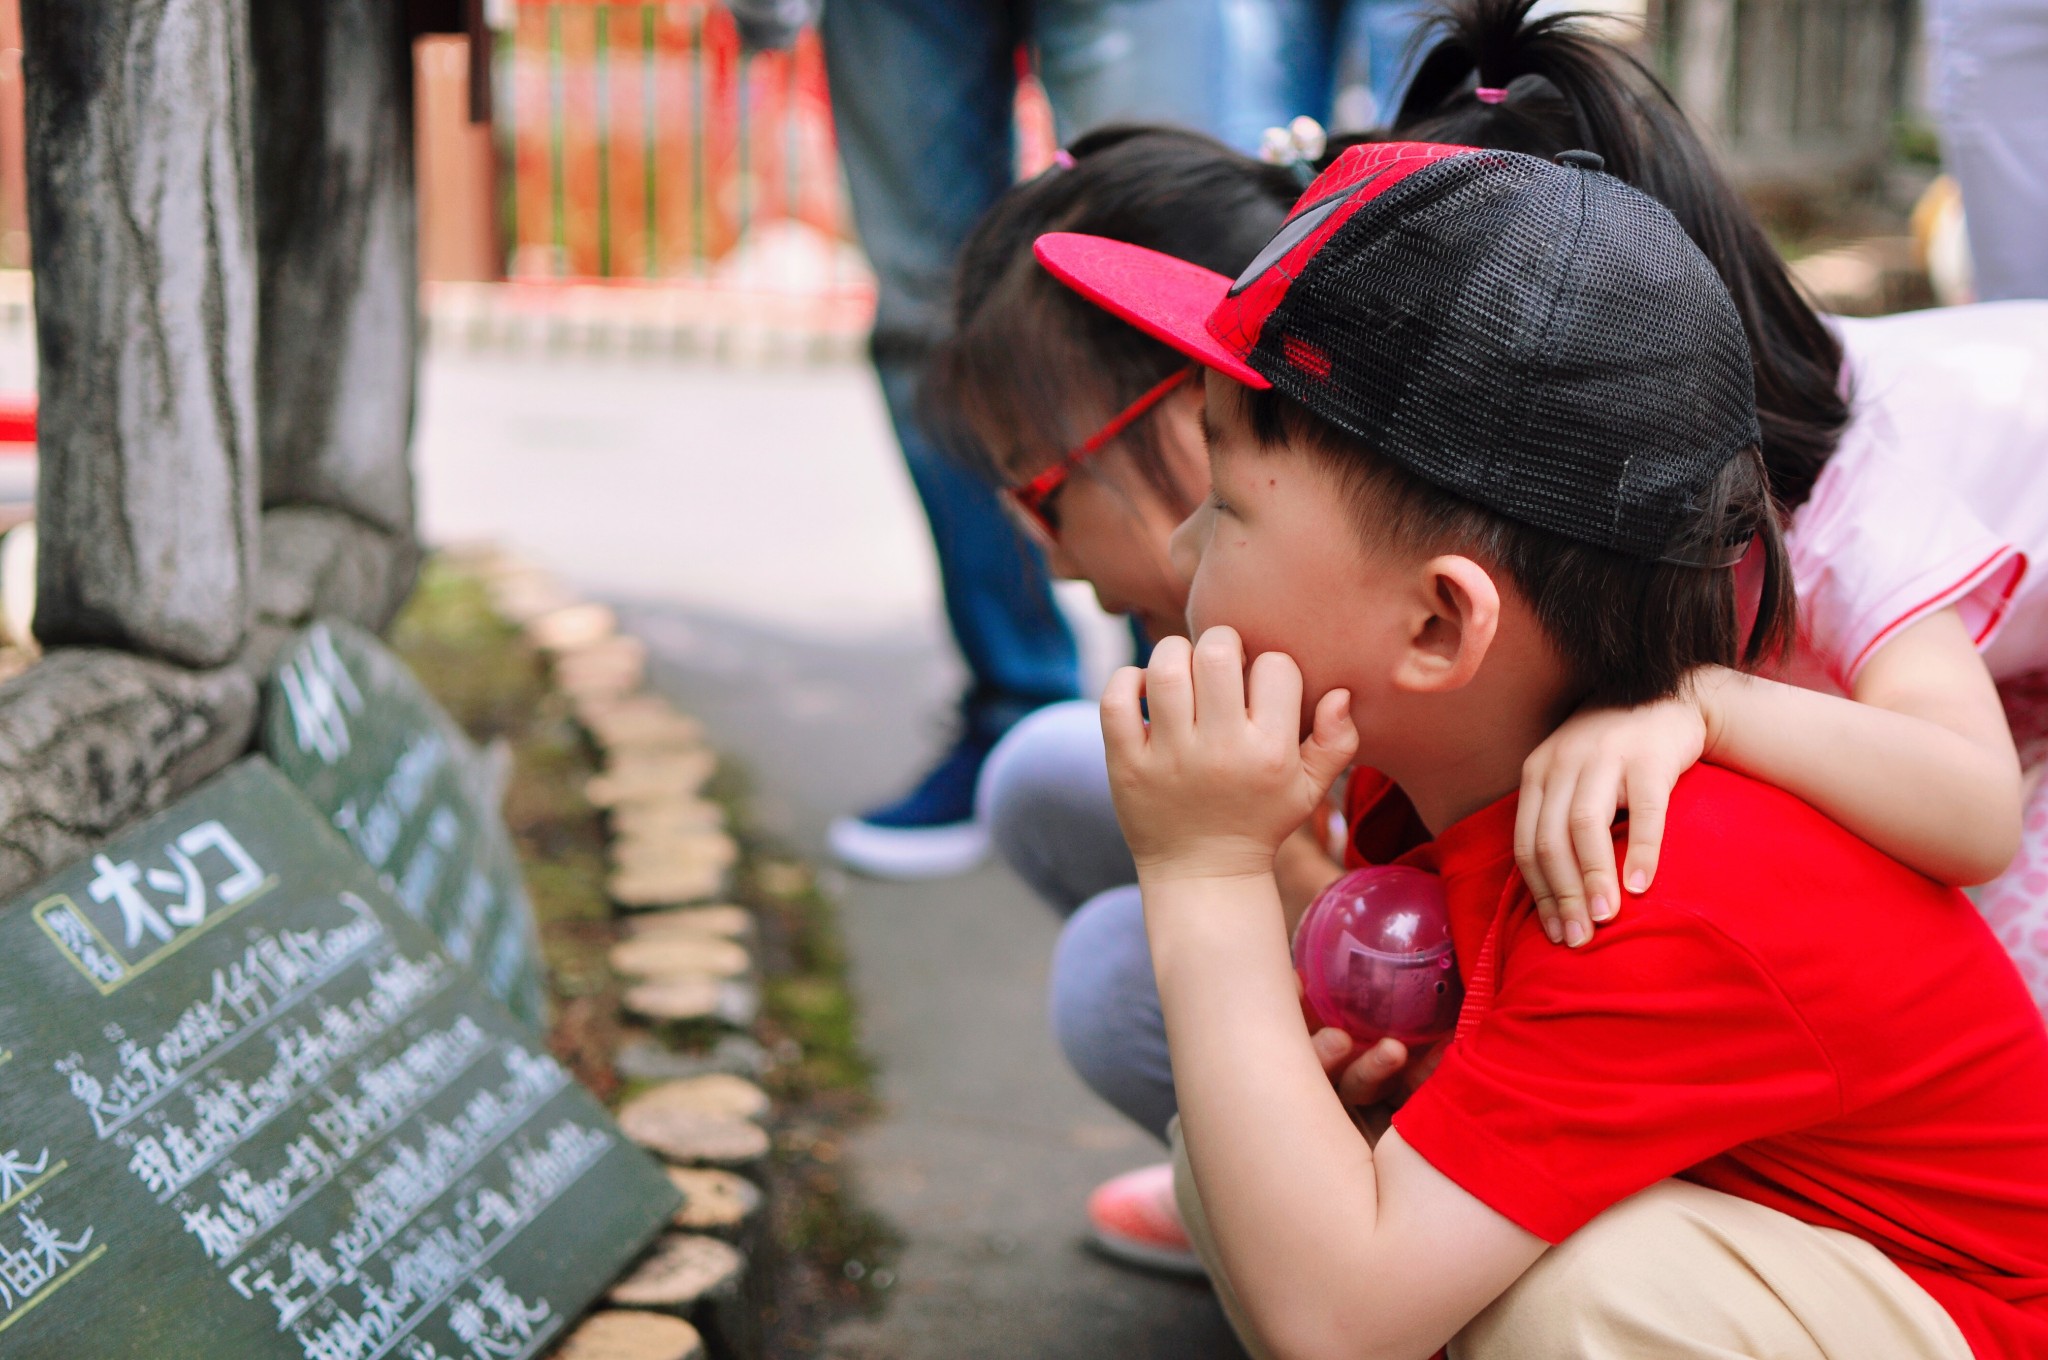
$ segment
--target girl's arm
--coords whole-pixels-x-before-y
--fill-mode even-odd
[[[1669,793],[1678,776],[1699,758],[1723,765],[1793,793],[1877,848],[1933,879],[1956,886],[1985,882],[2004,870],[2019,845],[2022,799],[2019,763],[1994,685],[1957,611],[1948,608],[1906,628],[1867,661],[1846,699],[1718,667],[1701,671],[1684,697],[1635,709],[1577,714],[1528,759],[1518,820],[1516,854],[1553,940],[1577,945],[1590,937],[1591,922],[1612,918],[1621,900],[1621,885],[1640,893],[1653,879]],[[1618,807],[1629,811],[1628,850],[1616,875],[1611,824]]]

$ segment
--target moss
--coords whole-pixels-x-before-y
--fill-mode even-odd
[[[606,1099],[616,1092],[610,1056],[617,1046],[619,981],[606,966],[611,910],[605,891],[605,832],[599,813],[582,797],[584,782],[597,771],[563,700],[548,687],[540,659],[492,609],[483,583],[474,575],[437,558],[429,560],[413,597],[391,631],[393,647],[472,739],[482,744],[503,740],[513,756],[504,814],[518,851],[539,929],[551,1000],[550,1048],[587,1087]]]
[[[732,762],[723,762],[705,793],[723,805],[742,850],[735,897],[757,913],[764,1001],[756,1035],[777,1059],[765,1082],[776,1099],[768,1177],[775,1278],[763,1323],[770,1356],[813,1354],[831,1320],[851,1309],[875,1307],[893,1282],[892,1264],[901,1244],[884,1221],[860,1205],[840,1166],[841,1139],[872,1108],[872,1066],[862,1050],[835,909],[805,866],[748,835],[749,780]],[[506,742],[514,758],[505,809],[539,925],[553,1011],[549,1046],[587,1086],[614,1105],[654,1083],[620,1081],[611,1060],[626,1036],[619,1018],[623,982],[607,964],[616,929],[605,887],[607,851],[604,821],[581,792],[597,765],[565,701],[548,687],[540,658],[493,611],[480,578],[437,558],[428,563],[414,597],[391,633],[395,648],[474,740]],[[707,1051],[726,1030],[713,1024],[661,1026],[660,1038],[681,1049]]]

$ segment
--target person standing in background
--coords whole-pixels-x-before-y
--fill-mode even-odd
[[[1358,131],[1391,122],[1413,69],[1412,43],[1427,14],[1427,0],[1232,0],[1233,45],[1246,79],[1260,88],[1260,102],[1284,107],[1290,116],[1307,115],[1335,131]]]
[[[1930,96],[1939,126],[1944,160],[1960,187],[1966,220],[1976,301],[2048,298],[2048,0],[1929,0]]]
[[[916,405],[925,356],[945,334],[955,256],[971,227],[1015,178],[1014,100],[1019,50],[1028,51],[1049,99],[1062,145],[1087,128],[1118,121],[1164,121],[1213,133],[1249,151],[1263,130],[1301,112],[1265,66],[1277,48],[1248,54],[1234,42],[1250,7],[1284,8],[1271,0],[833,0],[824,7],[821,28],[835,124],[859,236],[878,278],[878,298],[872,355],[896,433],[930,524],[951,631],[970,674],[954,740],[906,795],[831,827],[831,849],[848,867],[886,878],[938,877],[970,869],[988,853],[988,834],[974,816],[975,784],[988,750],[1016,720],[1042,705],[1078,697],[1076,646],[1055,603],[1042,559],[1006,517],[995,492],[925,428]]]

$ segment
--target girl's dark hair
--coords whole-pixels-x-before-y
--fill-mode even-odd
[[[1748,449],[1732,459],[1701,497],[1691,542],[1675,545],[1697,560],[1714,560],[1731,546],[1750,540],[1759,592],[1745,638],[1737,570],[1643,561],[1530,526],[1437,487],[1381,456],[1356,438],[1275,391],[1245,389],[1244,416],[1255,444],[1303,449],[1332,472],[1367,543],[1420,557],[1448,552],[1466,555],[1504,576],[1529,605],[1572,679],[1574,704],[1632,707],[1677,695],[1697,668],[1706,665],[1751,669],[1782,658],[1791,640],[1794,615],[1792,576],[1768,475],[1757,449]]]
[[[920,397],[927,422],[954,450],[1000,481],[1038,470],[1093,433],[1071,415],[1078,408],[1098,425],[1189,360],[1082,298],[1048,274],[1031,254],[1035,238],[1050,231],[1078,231],[1144,246],[1235,277],[1277,231],[1300,189],[1291,172],[1241,155],[1207,136],[1174,128],[1119,124],[1088,133],[1066,151],[1071,160],[1009,190],[981,219],[963,247],[955,276],[953,333],[933,352]],[[1146,419],[1121,438],[1147,483],[1182,514],[1192,509],[1161,458],[1155,422]]]
[[[1715,267],[1736,303],[1753,357],[1764,460],[1776,500],[1787,515],[1805,501],[1850,417],[1841,382],[1841,345],[1803,298],[1761,226],[1722,174],[1685,115],[1654,75],[1627,51],[1589,31],[1578,13],[1528,18],[1534,0],[1441,0],[1430,22],[1434,41],[1427,45],[1391,129],[1395,138],[1485,147],[1549,157],[1572,148],[1596,152],[1608,171],[1663,202]],[[1482,102],[1474,91],[1482,87],[1507,91],[1501,103]]]

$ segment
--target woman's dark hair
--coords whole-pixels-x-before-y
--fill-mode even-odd
[[[1098,425],[1189,360],[1058,283],[1034,258],[1031,244],[1046,231],[1078,231],[1144,246],[1235,277],[1276,232],[1301,189],[1290,171],[1251,159],[1206,136],[1174,128],[1122,124],[1094,131],[1072,144],[1063,163],[1010,190],[984,215],[963,247],[955,277],[953,334],[932,354],[920,399],[928,422],[954,450],[1000,481],[1037,470],[1092,434],[1085,421]],[[1139,421],[1121,441],[1147,482],[1181,513],[1191,510],[1161,457],[1155,422]]]
[[[1748,539],[1759,573],[1755,616],[1744,638],[1737,569],[1646,562],[1528,525],[1437,487],[1381,456],[1358,439],[1276,391],[1244,389],[1244,419],[1256,445],[1303,449],[1330,470],[1369,544],[1420,557],[1448,552],[1466,555],[1504,576],[1528,604],[1572,678],[1574,704],[1631,707],[1674,696],[1701,665],[1749,669],[1782,658],[1791,640],[1794,615],[1792,576],[1767,471],[1754,447],[1734,457],[1701,497],[1688,541],[1672,546],[1696,560],[1712,560]]]
[[[1395,138],[1476,146],[1548,157],[1569,149],[1591,150],[1604,158],[1606,170],[1663,202],[1717,270],[1738,308],[1754,361],[1763,457],[1778,504],[1786,515],[1804,503],[1849,419],[1849,404],[1841,385],[1841,345],[1803,298],[1758,221],[1727,181],[1688,120],[1655,76],[1626,50],[1592,33],[1575,13],[1528,18],[1534,0],[1441,0],[1430,21],[1432,34],[1389,133]],[[1479,100],[1478,88],[1506,91],[1499,103]]]

